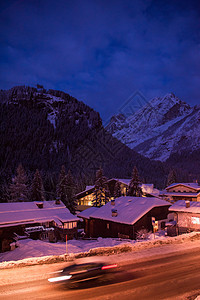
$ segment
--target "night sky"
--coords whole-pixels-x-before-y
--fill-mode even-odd
[[[116,113],[130,95],[136,91],[140,91],[147,99],[157,96],[162,96],[170,92],[192,105],[198,104],[200,99],[200,2],[191,0],[185,1],[168,0],[148,1],[87,0],[77,1],[26,0],[12,1],[0,1],[0,32],[1,36],[0,59],[0,89],[7,89],[17,85],[30,85],[43,84],[45,88],[50,88],[62,90],[83,101],[98,111],[104,120]]]

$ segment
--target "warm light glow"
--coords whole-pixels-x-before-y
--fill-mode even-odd
[[[68,280],[73,276],[69,275],[68,276],[66,275],[67,276],[62,276],[48,279],[49,282],[56,282]]]
[[[200,222],[200,218],[198,217],[191,217],[191,220],[192,224],[198,224],[199,226]]]

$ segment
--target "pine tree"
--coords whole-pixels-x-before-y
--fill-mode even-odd
[[[43,201],[45,200],[44,193],[43,183],[42,180],[39,170],[37,169],[34,175],[34,176],[31,187],[31,201]]]
[[[117,198],[122,196],[121,190],[121,186],[118,180],[117,180],[114,187],[114,198]]]
[[[57,186],[57,199],[61,201],[65,204],[66,208],[68,206],[68,202],[66,192],[66,173],[64,165],[61,168],[60,174],[59,176],[59,180]]]
[[[12,202],[16,202],[20,201],[23,202],[28,201],[28,193],[27,180],[27,176],[22,164],[19,164],[18,168],[17,169],[17,175],[13,178],[12,183],[10,186],[10,190],[11,200]]]
[[[110,195],[108,187],[106,183],[108,178],[104,177],[102,168],[100,168],[96,173],[95,187],[94,192],[94,199],[92,202],[93,206],[94,206],[98,207],[103,205],[107,203],[109,200]]]
[[[168,186],[174,183],[177,183],[177,177],[176,172],[173,168],[169,173],[167,181],[167,186]]]
[[[140,183],[138,171],[136,167],[136,165],[133,170],[132,177],[132,178],[129,184],[129,188],[128,193],[129,196],[140,197],[142,196],[142,190],[140,186]]]
[[[66,192],[67,204],[66,206],[70,211],[73,215],[75,213],[77,204],[75,195],[76,191],[76,185],[73,177],[70,171],[71,170],[69,170],[66,176]]]

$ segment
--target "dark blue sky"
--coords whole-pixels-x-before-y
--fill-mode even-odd
[[[0,1],[0,26],[1,30],[0,67],[0,88],[6,89],[16,85],[34,85],[38,83],[43,84],[45,88],[59,89],[69,93],[99,111],[104,120],[116,113],[130,95],[138,90],[148,99],[171,92],[175,93],[179,98],[193,105],[198,103],[200,99],[200,4],[199,0],[177,1],[160,0],[154,1],[147,0],[117,1],[84,0],[78,1],[25,0],[11,1]]]

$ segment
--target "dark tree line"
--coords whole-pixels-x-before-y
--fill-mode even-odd
[[[6,187],[13,177],[20,162],[22,163],[27,173],[28,181],[32,180],[36,169],[40,170],[46,195],[50,200],[56,193],[57,179],[62,165],[66,166],[66,173],[70,170],[75,177],[78,184],[78,191],[84,190],[85,185],[93,184],[98,168],[101,165],[107,178],[130,178],[132,173],[133,167],[136,166],[140,174],[142,181],[152,183],[158,188],[164,188],[166,184],[167,178],[171,165],[151,160],[128,148],[106,131],[102,126],[102,122],[99,114],[82,102],[63,92],[52,90],[46,90],[40,84],[38,88],[24,87],[15,87],[7,91],[0,91],[0,138],[1,142],[0,153],[0,201],[7,201],[8,197]],[[52,116],[56,111],[55,124],[50,121]],[[61,101],[50,100],[51,96],[58,97]]]
[[[39,202],[47,200],[47,199],[43,183],[42,177],[38,169],[35,172],[31,183],[28,185],[28,179],[25,171],[21,163],[16,170],[16,175],[12,180],[12,181],[8,187],[9,202],[18,202],[35,201],[39,201]],[[54,196],[54,200],[58,201],[62,201],[65,205],[70,211],[71,213],[75,214],[76,204],[76,200],[75,195],[77,191],[76,184],[72,175],[69,170],[66,176],[64,165],[62,166],[59,177],[56,190],[56,194]]]

